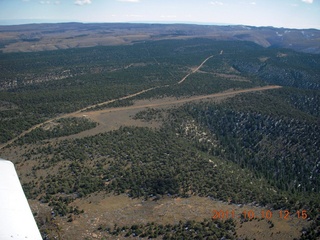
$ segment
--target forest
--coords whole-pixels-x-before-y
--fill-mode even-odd
[[[142,199],[146,201],[157,201],[164,198],[187,198],[198,196],[233,204],[250,204],[271,209],[307,210],[311,225],[301,235],[301,239],[314,239],[320,236],[320,148],[320,91],[320,55],[296,52],[292,50],[276,48],[264,48],[253,43],[242,41],[215,41],[207,39],[147,41],[130,45],[73,49],[27,53],[0,53],[0,145],[19,137],[14,143],[6,147],[2,151],[21,151],[17,164],[20,169],[27,168],[22,177],[23,188],[28,198],[50,207],[52,213],[47,223],[38,223],[43,234],[50,236],[50,228],[45,224],[64,218],[69,222],[86,211],[73,204],[97,193],[123,195],[131,199]],[[132,118],[146,122],[157,121],[162,124],[157,128],[127,126],[90,136],[72,138],[72,135],[96,128],[99,124],[87,118],[63,117],[69,114],[91,106],[87,111],[133,105],[136,100],[171,98],[176,99],[268,85],[277,84],[283,88],[265,91],[239,94],[217,103],[209,100],[188,103],[172,108],[149,108],[136,113]],[[108,236],[175,239],[238,239],[233,220],[205,220],[201,221],[188,220],[170,224],[154,223],[108,227],[100,226],[95,230]],[[151,89],[129,99],[118,99],[147,89]],[[197,71],[191,72],[210,56],[213,56]],[[22,136],[19,135],[34,126],[46,122]],[[116,100],[111,103],[95,106],[109,100]],[[190,73],[183,83],[177,83]],[[70,138],[56,140],[66,136]]]
[[[288,86],[296,86],[305,89],[319,89],[319,68],[320,56],[295,52],[291,50],[281,49],[281,55],[278,49],[266,49],[252,43],[244,42],[214,41],[206,39],[181,40],[138,43],[130,46],[100,47],[39,52],[35,53],[0,53],[0,70],[1,74],[0,89],[0,116],[1,142],[3,143],[15,137],[25,130],[36,124],[63,113],[72,112],[91,105],[134,93],[152,87],[160,87],[137,97],[142,98],[173,96],[185,96],[206,94],[223,91],[232,88],[245,88],[270,84],[276,84]],[[198,65],[204,59],[211,55],[215,56],[204,66],[202,71],[192,75],[185,84],[179,85],[175,84],[189,72],[188,68]],[[223,54],[219,55],[223,48]]]

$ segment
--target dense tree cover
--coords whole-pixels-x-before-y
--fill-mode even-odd
[[[199,150],[203,151],[235,163],[245,169],[250,169],[258,176],[267,179],[270,184],[287,192],[290,197],[290,207],[296,201],[294,196],[300,196],[298,207],[306,206],[313,221],[311,227],[303,232],[302,239],[316,236],[319,230],[319,222],[320,216],[318,211],[320,204],[320,189],[319,148],[320,142],[319,115],[319,92],[312,90],[303,90],[295,88],[284,88],[258,93],[242,94],[228,100],[221,104],[214,104],[207,102],[196,104],[187,104],[182,107],[166,112],[151,109],[138,113],[135,117],[148,121],[160,118],[165,115],[170,123],[167,127],[172,127],[178,134],[186,137],[192,141]],[[283,203],[274,206],[281,208]]]
[[[18,107],[0,112],[0,130],[5,133],[0,137],[0,142],[5,142],[31,126],[59,114],[74,111],[98,103],[125,96],[155,86],[161,87],[137,97],[144,98],[167,96],[180,96],[204,94],[208,94],[233,88],[246,88],[265,84],[264,81],[281,85],[297,86],[302,88],[319,89],[319,56],[294,52],[289,50],[277,49],[266,49],[253,43],[228,41],[215,41],[207,39],[190,39],[188,40],[169,40],[138,43],[128,46],[113,46],[62,50],[32,53],[0,53],[0,101],[6,101]],[[183,84],[175,84],[179,81],[209,56],[214,56],[202,67],[201,72],[190,75]]]
[[[254,202],[276,208],[283,207],[298,209],[305,206],[308,202],[268,184],[264,177],[259,176],[250,170],[242,169],[234,163],[220,159],[201,151],[191,142],[169,130],[152,130],[145,128],[133,128],[125,127],[115,131],[81,139],[64,141],[55,146],[51,145],[33,151],[28,155],[40,162],[33,170],[36,176],[39,169],[50,169],[59,163],[59,171],[54,174],[50,174],[36,182],[30,182],[24,186],[29,197],[45,199],[50,202],[56,194],[64,194],[75,197],[82,197],[97,191],[104,191],[116,194],[126,193],[130,197],[158,198],[164,195],[187,197],[191,195],[207,196],[212,198],[235,203],[249,203]],[[308,201],[315,200],[311,196]],[[290,201],[285,200],[290,196]]]
[[[121,97],[155,86],[160,86],[170,83],[177,83],[188,71],[188,67],[198,65],[208,53],[198,54],[188,52],[176,54],[171,50],[184,45],[200,45],[195,42],[175,42],[163,42],[157,48],[153,43],[137,44],[130,46],[86,48],[33,53],[0,53],[0,70],[1,74],[0,83],[1,92],[0,101],[5,101],[18,107],[0,112],[0,123],[1,135],[0,142],[5,142],[19,134],[23,130],[27,129],[32,126],[58,114],[75,111],[90,105]],[[215,44],[210,44],[213,49]],[[182,59],[188,58],[187,62]]]
[[[235,203],[256,203],[276,208],[307,209],[314,218],[320,205],[319,200],[319,154],[320,137],[319,120],[319,56],[299,53],[281,49],[266,49],[251,43],[194,39],[138,43],[128,46],[87,48],[35,53],[0,54],[0,101],[15,107],[0,109],[0,142],[5,142],[34,125],[57,115],[78,110],[91,105],[122,97],[152,87],[159,87],[136,98],[172,96],[178,97],[213,93],[234,88],[248,88],[269,83],[295,87],[276,90],[265,93],[240,95],[219,105],[209,103],[191,104],[166,112],[151,109],[135,116],[147,120],[161,119],[165,122],[159,131],[145,128],[124,127],[115,131],[81,139],[67,140],[26,151],[25,158],[38,161],[29,174],[36,178],[23,185],[28,196],[50,204],[56,215],[64,215],[77,210],[69,206],[70,201],[98,191],[117,194],[125,193],[130,197],[139,197],[157,199],[163,195],[187,197],[191,195],[205,196]],[[75,133],[93,126],[87,122],[81,122],[75,127],[72,120],[59,123],[63,126],[49,131],[38,129],[25,136],[21,141],[28,142]],[[198,232],[176,230],[187,223],[181,223],[162,235],[172,239],[183,236],[187,238],[204,236],[212,226],[207,221],[205,230],[198,226]],[[181,84],[176,84],[210,55],[214,55],[198,72],[191,75]],[[131,104],[131,100],[115,101],[112,106]],[[307,234],[314,234],[319,225],[315,221]],[[140,234],[149,234],[142,225]],[[42,175],[43,168],[51,174]],[[150,236],[156,232],[152,229]]]
[[[291,88],[285,88],[277,90],[271,92],[272,96],[281,99],[285,102],[291,107],[310,115],[316,117],[320,118],[320,92],[317,90],[306,90]],[[303,117],[308,118],[305,114]]]
[[[317,166],[320,153],[319,148],[315,147],[320,145],[320,129],[317,123],[312,124],[292,119],[283,119],[270,116],[265,116],[258,113],[252,113],[238,112],[219,107],[203,104],[200,106],[190,106],[186,110],[199,122],[207,127],[216,137],[221,145],[221,149],[217,154],[222,155],[244,167],[252,169],[253,171],[261,173],[280,188],[287,190],[310,191],[319,192],[320,181],[319,174],[320,169]],[[216,153],[216,149],[208,149]]]
[[[5,133],[1,137],[1,142],[4,142],[16,136],[23,130],[25,130],[38,123],[43,122],[47,119],[62,113],[71,112],[85,107],[91,104],[97,103],[101,101],[105,101],[116,98],[141,90],[139,87],[134,87],[113,85],[109,87],[94,86],[86,88],[81,87],[67,88],[64,90],[60,89],[54,90],[49,89],[24,91],[20,93],[12,92],[4,92],[0,94],[0,98],[8,100],[18,106],[18,108],[4,111],[0,111],[0,123],[1,131]]]
[[[312,90],[304,90],[293,88],[284,88],[260,93],[241,94],[218,105],[212,103],[188,104],[183,107],[166,112],[151,109],[138,113],[135,117],[148,121],[161,118],[166,114],[170,123],[169,127],[173,127],[176,132],[192,140],[198,149],[234,162],[243,168],[252,170],[256,176],[262,176],[267,179],[269,183],[286,192],[290,192],[290,208],[297,199],[307,207],[311,219],[313,219],[311,226],[303,231],[302,239],[313,239],[319,236],[319,223],[320,189],[319,148],[320,142],[319,115],[319,92]],[[274,206],[281,208],[283,203]]]
[[[22,129],[28,129],[37,124],[43,121],[43,119],[44,119],[42,115],[30,112],[21,112],[20,110],[16,109],[10,109],[12,110],[0,111],[0,127],[1,131],[0,138],[0,143],[3,143],[8,141],[16,136],[20,133]]]
[[[209,103],[193,104],[186,105],[178,110],[176,108],[171,114],[171,123],[178,132],[186,136],[194,141],[198,149],[229,160],[234,162],[243,168],[250,169],[258,176],[262,176],[267,179],[270,184],[280,189],[291,192],[296,196],[301,196],[311,214],[312,226],[303,232],[302,239],[317,235],[319,228],[319,217],[320,181],[319,156],[320,134],[318,113],[319,105],[319,93],[311,90],[305,91],[284,88],[261,93],[244,94],[228,100],[224,104],[217,105]],[[281,207],[282,203],[275,205]],[[192,124],[197,125],[192,129]],[[290,202],[294,202],[293,198]]]
[[[278,52],[277,56],[275,57],[268,58],[264,61],[259,62],[252,58],[247,58],[249,53],[243,54],[240,58],[235,58],[232,62],[232,66],[237,70],[242,73],[248,74],[252,74],[259,77],[265,81],[272,84],[295,87],[305,89],[315,89],[319,90],[320,86],[319,78],[320,74],[319,66],[320,62],[320,55],[306,54],[300,54],[295,52],[289,51],[281,51],[277,50]]]
[[[165,118],[166,113],[163,110],[159,109],[149,108],[145,110],[143,110],[139,112],[133,116],[133,119],[139,119],[145,121],[153,121],[151,120],[161,121],[165,120],[166,116]]]
[[[191,75],[181,84],[176,84],[166,87],[158,88],[140,95],[138,98],[142,98],[163,97],[177,97],[199,95],[205,95],[209,94],[216,93],[230,89],[240,89],[249,88],[262,85],[259,81],[247,82],[234,81],[212,75],[213,74],[200,73],[196,73]]]
[[[320,214],[318,214],[315,218],[314,216],[314,220],[311,224],[307,229],[303,229],[302,234],[300,239],[302,240],[315,239],[319,239],[320,237]]]
[[[317,122],[317,109],[319,109],[319,93],[314,90],[304,90],[293,88],[282,88],[280,89],[270,90],[266,92],[241,94],[241,95],[236,96],[231,100],[226,101],[223,106],[236,111],[257,112],[265,115],[269,115],[275,117],[292,119],[296,119],[302,121],[306,121],[309,123],[313,123]]]
[[[320,138],[319,119],[309,114],[311,110],[320,108],[316,100],[319,95],[312,91],[307,93],[312,95],[314,100],[310,107],[300,107],[305,105],[299,101],[292,101],[296,95],[303,99],[310,99],[310,97],[292,89],[281,89],[262,93],[244,94],[229,100],[219,105],[209,103],[193,104],[186,105],[178,110],[176,108],[171,114],[171,124],[175,126],[179,133],[184,133],[188,122],[194,121],[204,127],[204,131],[212,134],[212,141],[201,145],[201,148],[215,155],[222,156],[242,166],[264,175],[272,183],[285,190],[308,192],[319,192],[320,181],[319,174],[319,153]],[[211,142],[218,143],[218,146],[214,146]]]
[[[72,117],[74,118],[62,118],[44,125],[42,128],[37,128],[33,130],[29,133],[24,136],[17,141],[17,144],[22,145],[26,143],[35,143],[39,141],[47,139],[54,138],[76,134],[89,129],[96,127],[97,123],[90,120],[84,117],[80,118]],[[48,129],[45,129],[47,125]]]
[[[236,239],[235,224],[231,218],[225,221],[203,219],[200,223],[193,220],[184,221],[186,222],[179,221],[179,223],[173,225],[169,224],[165,225],[159,224],[153,222],[142,225],[123,226],[123,227],[116,226],[112,229],[108,228],[104,229],[101,225],[97,230],[104,230],[114,236],[147,238],[149,239],[163,237],[161,238],[166,240],[183,239],[205,239],[209,240],[220,239]]]

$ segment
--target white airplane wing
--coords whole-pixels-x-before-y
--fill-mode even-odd
[[[0,240],[14,240],[19,239],[28,240],[42,240],[42,238],[24,193],[14,166],[12,162],[0,159]]]

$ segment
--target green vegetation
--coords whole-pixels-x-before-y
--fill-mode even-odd
[[[310,123],[301,121],[291,118],[285,118],[275,117],[271,115],[264,115],[258,112],[235,111],[222,106],[216,106],[208,104],[203,104],[199,105],[190,105],[185,107],[184,111],[189,113],[196,121],[207,128],[214,135],[219,143],[220,147],[214,148],[207,144],[208,151],[218,156],[222,156],[236,163],[243,168],[248,168],[255,172],[263,174],[272,184],[284,190],[297,191],[319,192],[320,180],[317,167],[318,161],[319,149],[314,146],[320,145],[320,129],[317,122]],[[177,119],[182,119],[178,114]]]
[[[161,237],[166,240],[183,239],[205,239],[209,240],[220,239],[236,239],[235,224],[231,218],[225,221],[203,219],[205,220],[198,222],[189,220],[184,222],[181,221],[177,224],[172,225],[170,224],[165,225],[159,224],[152,222],[145,225],[137,225],[118,227],[120,226],[115,226],[113,230],[109,228],[105,230],[112,235],[117,236],[128,237],[132,237],[147,238],[149,239]],[[102,230],[104,229],[100,226],[98,230]]]
[[[170,96],[185,96],[214,93],[232,88],[247,88],[269,83],[311,89],[319,89],[319,55],[314,55],[299,53],[288,50],[266,49],[252,43],[227,41],[214,41],[206,39],[191,39],[187,40],[168,40],[152,42],[139,43],[127,46],[84,48],[31,53],[0,53],[0,102],[7,102],[17,107],[13,109],[0,110],[0,129],[2,133],[0,137],[0,142],[4,143],[30,127],[60,114],[72,112],[88,106],[129,95],[148,88],[159,86],[155,90],[147,92],[136,98],[144,98]],[[200,71],[189,76],[183,84],[176,85],[181,79],[189,73],[205,59],[213,54]],[[222,49],[224,54],[219,55]]]
[[[260,93],[242,94],[230,99],[219,105],[206,102],[198,104],[187,104],[168,113],[169,126],[177,132],[180,136],[184,136],[195,144],[198,150],[235,163],[243,169],[250,169],[255,177],[264,179],[276,189],[282,190],[289,200],[287,205],[277,199],[273,207],[278,208],[286,207],[298,209],[307,208],[313,222],[310,228],[304,231],[302,239],[316,236],[319,228],[319,217],[320,195],[319,156],[320,134],[318,113],[319,105],[319,93],[313,90],[302,90],[291,88],[284,88]],[[158,117],[158,112],[149,110],[136,115],[137,118],[148,120]]]
[[[41,128],[37,128],[24,136],[17,141],[17,144],[22,145],[26,143],[35,143],[42,140],[54,138],[76,134],[89,129],[96,127],[97,123],[91,121],[86,118],[78,118],[72,117],[74,118],[65,118],[59,119],[53,122],[48,123]]]
[[[161,110],[160,109],[148,108],[147,110],[143,110],[139,112],[133,116],[133,119],[140,119],[144,121],[153,121],[151,120],[161,121],[165,120],[165,116],[166,114]]]
[[[0,132],[0,142],[4,143],[35,125],[52,118],[110,100],[116,101],[93,109],[131,105],[135,99],[204,95],[232,89],[242,89],[271,84],[278,84],[287,87],[263,92],[238,95],[219,104],[209,102],[191,103],[170,110],[148,109],[137,114],[134,118],[146,121],[162,121],[162,127],[156,130],[134,127],[122,127],[117,130],[83,138],[42,143],[42,140],[75,134],[97,126],[85,118],[63,118],[37,128],[18,140],[19,144],[38,143],[31,148],[25,147],[21,164],[34,164],[31,171],[26,174],[23,186],[28,198],[37,199],[51,207],[56,217],[82,213],[70,202],[97,192],[125,194],[129,197],[157,200],[163,196],[178,197],[188,197],[194,195],[240,204],[252,203],[270,208],[306,209],[313,222],[301,238],[315,237],[319,228],[320,170],[319,153],[320,139],[319,116],[320,109],[319,78],[320,55],[303,54],[281,49],[266,49],[249,42],[216,41],[200,39],[140,42],[129,46],[101,47],[34,53],[0,54]],[[201,223],[188,221],[166,227],[156,224],[133,226],[105,230],[117,236],[162,237],[166,239],[209,239],[234,237],[234,225],[232,221],[216,222],[206,220]],[[182,83],[177,83],[210,56],[212,56],[199,71],[192,74]],[[130,99],[118,99],[153,87],[156,88]]]
[[[229,64],[232,64],[233,68],[243,74],[253,75],[271,84],[295,87],[305,89],[312,89],[319,90],[320,86],[319,80],[320,72],[319,67],[320,59],[320,55],[306,54],[302,54],[287,50],[272,49],[275,55],[269,58],[270,54],[266,53],[264,57],[269,57],[264,61],[259,61],[254,57],[255,53],[246,51],[242,55],[240,54],[233,60],[229,60]],[[265,52],[270,51],[266,49]]]
[[[275,202],[285,204],[285,199],[261,178],[256,178],[253,173],[241,169],[234,164],[217,159],[199,151],[184,139],[176,136],[173,132],[163,130],[155,131],[145,128],[131,128],[125,127],[113,132],[71,141],[64,141],[56,147],[49,146],[33,151],[33,155],[39,155],[39,159],[44,159],[35,170],[47,168],[58,162],[64,162],[56,175],[49,175],[39,183],[38,188],[35,184],[30,188],[34,190],[30,196],[35,197],[44,193],[48,195],[61,194],[76,194],[81,197],[99,190],[103,190],[117,194],[127,193],[130,198],[143,197],[147,199],[151,197],[160,197],[164,195],[180,196],[187,197],[194,194],[202,196],[208,196],[226,201],[230,200],[235,203],[258,202],[263,205]]]
[[[107,104],[103,104],[98,106],[87,109],[87,111],[95,111],[103,109],[112,108],[122,107],[129,106],[133,105],[133,101],[131,100],[123,99],[125,100],[116,100],[113,102]]]
[[[154,90],[145,93],[139,96],[139,98],[152,98],[156,96],[163,97],[177,97],[199,95],[204,95],[221,92],[230,89],[240,89],[251,88],[257,86],[264,85],[257,81],[251,82],[244,82],[228,80],[209,74],[199,73],[195,73],[190,76],[186,79],[184,83],[179,85],[177,84],[164,88],[158,88]]]

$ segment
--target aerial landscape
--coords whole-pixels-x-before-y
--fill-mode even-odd
[[[169,23],[147,18],[136,22],[128,18],[90,22],[86,19],[76,19],[76,14],[66,20],[48,21],[22,20],[18,22],[7,14],[9,24],[0,24],[0,158],[12,161],[43,239],[320,239],[320,25],[299,26],[249,23],[244,20],[236,24],[229,19],[230,24],[205,24],[185,23],[177,17]],[[2,9],[19,8],[10,4],[19,2],[25,9],[28,4],[45,9],[48,18],[50,11],[66,3],[59,1],[4,1],[0,2]],[[93,7],[99,0],[76,0],[69,3],[78,9]],[[146,0],[115,1],[113,17],[117,16],[118,6],[146,4]],[[318,2],[295,0],[297,6],[320,8]],[[232,4],[227,1],[215,1],[207,4],[216,8]],[[256,8],[261,1],[247,3]],[[27,14],[19,19],[30,18]]]

